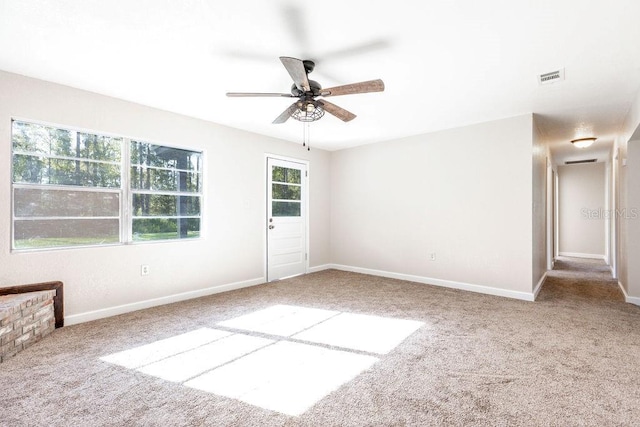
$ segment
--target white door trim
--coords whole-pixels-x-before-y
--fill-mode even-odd
[[[310,165],[310,161],[271,153],[264,153],[263,172],[263,206],[265,210],[263,213],[263,273],[264,281],[268,282],[268,224],[268,205],[267,186],[269,169],[268,168],[268,158],[302,164],[306,167],[307,177],[303,181],[304,188],[306,195],[304,202],[305,206],[305,247],[305,251],[307,255],[305,262],[305,273],[309,273],[309,264],[311,256],[310,249],[309,221],[310,193],[310,188],[309,181],[311,176]]]

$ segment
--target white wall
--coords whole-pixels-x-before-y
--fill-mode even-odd
[[[606,241],[605,236],[605,219],[607,214],[605,199],[605,163],[590,163],[586,164],[564,165],[558,166],[559,188],[559,255],[604,258]]]
[[[626,289],[628,296],[632,297],[635,304],[640,304],[640,261],[640,219],[640,139],[629,141],[627,149],[626,166],[622,167],[626,170],[626,188],[625,207],[626,209],[620,212],[622,222],[625,222],[626,238],[626,247],[628,263],[626,274]]]
[[[620,138],[616,143],[614,150],[615,155],[614,157],[616,177],[615,189],[617,198],[615,208],[615,212],[623,212],[627,207],[627,199],[626,195],[628,186],[627,183],[627,167],[623,165],[623,159],[626,159],[627,153],[627,141]],[[628,265],[627,242],[628,230],[627,221],[622,217],[617,216],[615,223],[616,227],[615,231],[616,236],[617,266],[619,282],[624,292],[628,295]]]
[[[547,176],[549,160],[549,153],[548,146],[545,142],[542,134],[536,122],[536,117],[534,114],[533,118],[532,149],[533,147],[532,169],[532,237],[533,241],[532,250],[532,282],[534,286],[538,285],[544,276],[547,270]]]
[[[637,265],[640,254],[635,246],[640,239],[640,228],[638,224],[639,219],[633,217],[634,209],[640,209],[640,201],[638,197],[638,181],[640,173],[640,160],[638,156],[640,136],[640,90],[636,96],[627,116],[620,136],[616,139],[614,149],[615,173],[617,179],[614,185],[616,190],[617,202],[615,208],[619,215],[616,223],[618,274],[619,281],[628,302],[640,305],[640,273]],[[628,162],[625,166],[622,161]]]
[[[532,114],[497,121],[333,152],[331,184],[331,250],[333,262],[342,268],[380,273],[443,285],[449,285],[527,299],[532,297],[532,223]],[[436,261],[429,261],[429,253],[436,253]]]
[[[265,137],[95,94],[0,71],[0,183],[0,286],[6,286],[56,280],[65,282],[65,315],[73,322],[171,300],[170,296],[183,293],[192,296],[213,291],[215,287],[255,284],[264,282],[265,232],[265,152],[310,160],[310,266],[326,265],[330,260],[329,247],[329,187],[330,157],[328,152],[321,150],[306,151],[300,145]],[[205,151],[204,238],[195,241],[20,253],[10,253],[11,196],[11,117],[48,122],[61,125],[106,132]],[[140,277],[140,264],[149,264],[151,272],[150,276]],[[113,309],[128,304],[134,305]]]

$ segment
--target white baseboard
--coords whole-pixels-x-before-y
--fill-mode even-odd
[[[606,260],[605,255],[599,254],[576,253],[571,252],[559,252],[558,255],[561,256],[569,257],[582,258],[593,259],[597,259],[605,261]]]
[[[625,298],[625,301],[628,303],[640,306],[640,298],[636,297],[630,297],[627,293],[621,282],[622,281],[618,281],[618,284]]]
[[[545,272],[539,281],[534,289],[533,294],[534,301],[536,299],[537,299],[539,293],[547,277],[548,272],[549,271]]]
[[[153,307],[210,295],[257,285],[265,283],[265,278],[258,278],[250,280],[215,286],[203,289],[192,291],[141,301],[102,309],[66,316],[64,320],[66,326],[87,322],[130,312]]]
[[[329,269],[333,268],[331,264],[324,264],[322,265],[311,267],[308,269],[308,273],[313,273]]]
[[[370,269],[336,264],[329,264],[329,268],[345,271],[353,272],[408,281],[437,286],[462,290],[485,294],[511,298],[528,301],[534,301],[535,297],[533,293],[515,291],[481,285],[432,278]]]

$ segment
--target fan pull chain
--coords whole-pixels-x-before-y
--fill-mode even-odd
[[[308,122],[303,122],[303,147],[307,147],[307,150],[310,151],[310,146],[309,142],[310,134],[310,123]]]

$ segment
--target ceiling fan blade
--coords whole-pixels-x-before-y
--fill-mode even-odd
[[[220,54],[225,56],[229,58],[246,60],[257,61],[268,63],[272,63],[275,55],[264,53],[254,52],[246,50],[238,49],[228,49],[224,50],[217,50],[212,53],[216,54]]]
[[[324,100],[317,100],[316,102],[327,112],[346,122],[350,121],[356,118],[358,116],[334,104]]]
[[[392,44],[386,39],[377,39],[371,41],[328,52],[318,54],[318,58],[323,61],[347,58],[372,52],[389,48]]]
[[[331,96],[345,95],[374,92],[379,92],[384,91],[385,86],[381,79],[367,81],[329,88],[325,88],[321,90],[321,95],[326,97]]]
[[[271,123],[275,124],[280,124],[286,122],[291,116],[299,107],[298,102],[295,102],[292,104],[281,114]]]
[[[310,44],[310,40],[308,27],[302,7],[291,4],[289,5],[283,5],[281,8],[281,13],[285,21],[289,31],[289,38],[296,42],[298,49],[298,53],[305,57],[308,55],[308,47]]]
[[[295,97],[291,94],[279,93],[256,93],[234,92],[228,92],[227,91],[226,96],[231,97],[290,97],[288,98]]]
[[[310,91],[310,87],[306,71],[302,60],[290,57],[280,57],[281,61],[287,70],[294,82],[297,88],[305,92]]]

